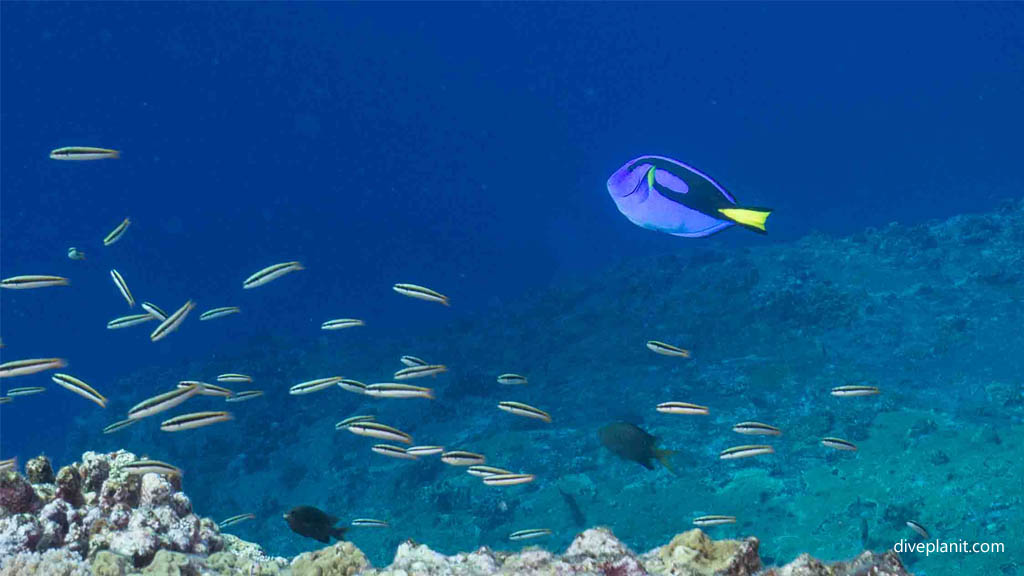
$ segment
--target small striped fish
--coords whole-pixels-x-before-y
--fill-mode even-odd
[[[444,446],[437,446],[425,445],[423,446],[413,446],[405,450],[407,453],[419,456],[434,455],[444,453]]]
[[[497,383],[504,385],[523,385],[527,384],[527,378],[521,375],[510,373],[502,374],[497,377]]]
[[[364,383],[350,379],[342,378],[338,380],[337,385],[344,390],[358,394],[364,394],[367,387]]]
[[[404,380],[436,375],[447,371],[447,367],[443,365],[420,365],[418,366],[412,366],[404,368],[395,372],[393,377],[397,380]]]
[[[388,522],[382,520],[363,518],[351,520],[351,526],[356,527],[373,527],[384,528],[389,526]]]
[[[692,523],[696,526],[701,527],[720,526],[718,525],[732,524],[736,522],[736,517],[732,516],[718,515],[706,515],[693,519]]]
[[[151,333],[150,338],[153,342],[159,341],[178,328],[190,311],[196,306],[192,300],[188,300],[184,305],[171,315],[169,316]]]
[[[71,282],[66,278],[58,276],[44,275],[24,275],[7,278],[0,281],[0,287],[8,289],[30,289],[57,286],[68,286]]]
[[[231,420],[232,416],[229,412],[209,411],[191,413],[178,416],[162,422],[160,427],[162,431],[172,432],[193,429]]]
[[[413,454],[409,454],[404,448],[388,444],[376,444],[370,449],[376,453],[394,458],[410,460],[416,460],[417,456]]]
[[[500,468],[483,465],[475,465],[467,467],[467,473],[474,476],[482,478],[494,475],[505,475],[512,474],[511,471]]]
[[[131,474],[143,475],[149,473],[153,473],[161,475],[168,475],[181,476],[181,470],[174,466],[161,461],[153,460],[139,460],[122,465],[121,469]]]
[[[111,269],[110,274],[116,286],[124,298],[128,303],[130,307],[134,307],[135,301],[122,275],[115,269]]]
[[[251,520],[256,518],[256,515],[252,513],[245,513],[234,516],[228,518],[218,523],[218,527],[222,529],[232,526],[247,520]]]
[[[117,318],[108,322],[106,326],[110,330],[130,327],[158,319],[151,314],[147,313],[145,314],[136,314]]]
[[[154,318],[163,321],[167,319],[168,315],[160,308],[154,304],[150,302],[143,302],[140,306]]]
[[[355,416],[349,417],[338,422],[335,426],[335,430],[340,430],[348,427],[349,425],[362,422],[371,422],[376,420],[375,416],[369,415],[359,415]]]
[[[685,402],[672,401],[662,403],[657,405],[656,409],[659,413],[682,415],[709,415],[709,407]]]
[[[335,385],[343,378],[339,377],[327,377],[304,382],[293,386],[289,390],[289,394],[294,395],[301,395],[319,391],[326,389]]]
[[[85,252],[80,250],[75,247],[69,247],[67,254],[68,258],[72,260],[85,260],[86,258]]]
[[[433,390],[429,388],[395,383],[378,383],[366,386],[363,393],[369,396],[379,398],[417,398],[434,399]]]
[[[252,377],[244,374],[234,373],[226,373],[217,376],[216,381],[224,383],[248,383],[253,381]]]
[[[550,535],[553,532],[549,529],[528,529],[524,530],[520,530],[512,533],[508,536],[508,540],[515,541],[533,539]]]
[[[755,456],[774,453],[774,448],[769,445],[744,445],[729,448],[720,452],[720,459],[726,460],[746,458]]]
[[[781,430],[777,427],[759,422],[747,421],[749,422],[741,422],[733,426],[732,429],[736,433],[748,435],[757,435],[778,436],[782,434]]]
[[[507,486],[518,485],[532,482],[535,478],[535,476],[531,474],[497,474],[484,477],[482,480],[485,485],[492,486]]]
[[[928,531],[919,523],[915,521],[911,520],[907,520],[904,524],[911,529],[923,538],[926,539],[930,539],[930,535]]]
[[[131,222],[129,218],[126,218],[119,224],[104,238],[103,242],[104,246],[110,246],[119,240],[123,235],[129,226]]]
[[[344,429],[354,434],[364,436],[376,438],[384,440],[395,441],[411,445],[413,441],[410,435],[395,428],[377,422],[367,421],[348,424]]]
[[[191,381],[185,380],[178,383],[177,388],[188,388],[194,385],[198,386],[198,394],[202,396],[208,396],[228,398],[233,394],[231,390],[227,388],[213,384],[196,381]]]
[[[0,378],[10,377],[33,374],[44,371],[62,368],[66,366],[66,361],[59,358],[43,358],[39,359],[29,359],[6,362],[0,365]]]
[[[114,423],[107,426],[102,430],[103,434],[109,434],[118,431],[127,427],[135,423],[137,420],[128,418],[128,419],[119,421]]]
[[[865,385],[849,385],[836,387],[831,390],[831,395],[838,397],[857,397],[875,395],[879,394],[880,390],[878,387]]]
[[[240,313],[241,311],[240,307],[228,306],[230,307],[221,307],[208,310],[202,313],[199,318],[200,321],[206,321]]]
[[[400,358],[400,362],[404,365],[408,367],[419,366],[424,366],[428,364],[426,361],[414,356],[404,355]]]
[[[485,463],[486,459],[484,455],[465,451],[450,451],[442,453],[441,458],[442,462],[454,466],[466,466],[481,465]]]
[[[13,388],[7,391],[7,396],[12,397],[26,396],[40,393],[46,391],[45,387],[37,387],[25,387]]]
[[[272,265],[258,271],[250,276],[243,283],[243,289],[251,289],[263,285],[284,275],[294,271],[299,271],[304,269],[300,262],[296,261],[285,262]]]
[[[413,284],[401,283],[393,285],[393,289],[400,294],[413,298],[427,301],[440,303],[446,306],[450,305],[448,297],[428,288]]]
[[[653,340],[646,343],[646,347],[657,354],[674,357],[690,358],[690,352],[682,348],[662,342]]]
[[[63,147],[52,150],[49,155],[49,159],[60,160],[82,161],[105,159],[115,159],[120,157],[120,152],[116,150],[96,147],[78,146],[71,146],[67,147]]]
[[[137,404],[129,410],[128,415],[129,419],[140,419],[168,410],[177,406],[199,393],[199,386],[191,386],[187,388],[177,388],[169,392],[152,397]]]
[[[552,421],[551,417],[547,412],[523,403],[508,401],[503,401],[498,404],[498,409],[512,414],[541,420],[548,423]]]
[[[344,318],[342,319],[335,319],[326,321],[322,323],[321,328],[323,330],[337,330],[346,328],[363,326],[365,325],[364,321],[357,319]]]
[[[9,458],[11,459],[0,460],[0,473],[8,470],[12,470],[17,468],[17,458]]]
[[[821,445],[841,451],[857,451],[857,446],[853,443],[843,439],[834,437],[826,437],[821,440]]]
[[[224,399],[227,402],[240,402],[250,400],[262,396],[264,393],[260,390],[249,390],[236,393]]]
[[[108,400],[86,383],[68,374],[56,373],[51,376],[52,381],[68,390],[77,394],[95,403],[104,409]]]

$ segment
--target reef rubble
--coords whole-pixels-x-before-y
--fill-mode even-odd
[[[266,555],[260,546],[221,532],[216,522],[195,514],[178,476],[130,474],[123,466],[138,459],[128,451],[104,454],[87,451],[78,462],[60,468],[55,474],[45,455],[29,460],[22,471],[11,469],[0,472],[0,576],[123,576],[131,574],[196,576],[203,575],[387,576],[582,575],[609,576],[671,575],[676,576],[836,576],[862,574],[893,576],[908,575],[895,552],[880,554],[867,551],[851,561],[827,565],[806,554],[781,567],[764,567],[758,553],[759,540],[752,537],[741,540],[714,540],[697,528],[676,535],[668,544],[638,555],[606,528],[590,528],[578,534],[564,554],[556,554],[532,545],[517,551],[498,551],[483,547],[473,552],[445,555],[410,540],[400,544],[390,566],[375,569],[356,545],[344,541],[288,559]]]

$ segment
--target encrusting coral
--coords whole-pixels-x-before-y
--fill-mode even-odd
[[[137,457],[123,450],[110,454],[85,453],[82,461],[62,468],[55,475],[46,457],[33,458],[26,466],[27,477],[12,469],[0,473],[0,576],[125,576],[131,574],[178,575],[313,576],[484,576],[488,575],[699,576],[839,576],[861,574],[896,576],[907,575],[897,555],[865,552],[850,562],[827,565],[806,555],[785,566],[763,570],[756,538],[715,541],[697,528],[678,535],[665,545],[638,556],[606,528],[588,529],[579,534],[561,556],[533,546],[517,552],[496,551],[483,547],[474,552],[445,555],[409,540],[399,546],[391,566],[375,570],[362,552],[350,542],[342,542],[288,559],[267,556],[259,546],[222,533],[212,520],[194,515],[189,498],[180,489],[180,478],[153,474],[133,475],[123,468]]]

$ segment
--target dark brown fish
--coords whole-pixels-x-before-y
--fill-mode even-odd
[[[294,508],[283,516],[292,531],[303,536],[315,539],[324,543],[329,543],[331,535],[338,540],[343,540],[347,527],[334,527],[339,519],[311,506],[300,506]]]
[[[655,469],[652,460],[657,460],[674,474],[676,472],[670,462],[673,451],[657,448],[658,439],[635,425],[624,422],[614,422],[601,428],[598,433],[601,444],[613,453],[623,459],[637,462],[649,469]]]

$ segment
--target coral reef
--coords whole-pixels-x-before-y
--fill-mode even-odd
[[[668,544],[638,556],[604,527],[580,532],[561,556],[532,546],[518,552],[496,551],[483,547],[474,552],[446,555],[409,540],[400,544],[390,566],[374,569],[360,549],[345,541],[289,559],[267,557],[259,546],[220,532],[214,521],[194,515],[189,499],[174,480],[152,473],[140,476],[127,474],[122,466],[137,459],[133,454],[122,451],[108,454],[86,453],[81,462],[65,467],[54,478],[48,459],[34,458],[25,469],[37,483],[13,470],[1,473],[0,488],[0,576],[126,576],[132,574],[178,576],[221,575],[270,576],[488,576],[492,575],[693,576],[838,576],[869,573],[884,576],[907,575],[895,553],[876,555],[868,551],[850,562],[827,565],[805,554],[790,564],[763,572],[756,538],[715,541],[697,528],[678,535]],[[58,490],[49,489],[47,480],[60,482],[64,481]]]

